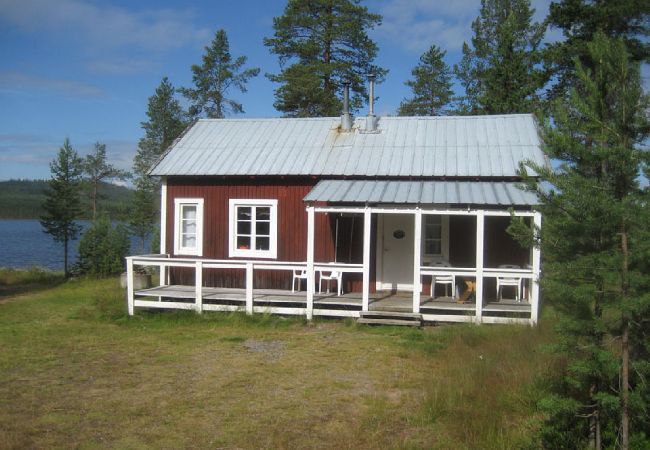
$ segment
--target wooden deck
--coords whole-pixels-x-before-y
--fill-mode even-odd
[[[184,303],[191,307],[195,299],[195,287],[186,285],[169,285],[135,291],[136,298],[146,298],[150,301],[140,301],[140,306],[164,307],[166,302],[172,304]],[[428,297],[422,297],[420,308],[423,315],[450,316],[456,315],[465,316],[473,316],[476,309],[475,303],[458,303],[450,297],[439,297],[435,299]],[[284,306],[294,308],[306,308],[306,292],[293,292],[284,290],[256,289],[253,293],[254,305],[263,307]],[[202,287],[203,305],[221,305],[235,307],[226,309],[220,308],[206,308],[220,310],[234,310],[245,307],[246,289]],[[316,293],[314,297],[314,308],[318,310],[341,310],[360,311],[362,307],[361,293],[348,293],[338,296],[334,293]],[[369,310],[377,311],[412,312],[412,294],[395,294],[380,292],[370,295]],[[489,301],[483,305],[482,311],[485,316],[509,314],[519,317],[530,316],[531,310],[530,304],[511,300]],[[157,305],[152,305],[152,297],[156,299]]]

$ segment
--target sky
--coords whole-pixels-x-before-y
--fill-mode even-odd
[[[273,108],[275,85],[263,75],[279,71],[278,60],[263,44],[263,38],[272,36],[273,17],[282,15],[286,0],[137,1],[121,0],[102,1],[82,0],[0,0],[0,180],[50,178],[49,164],[67,136],[80,155],[86,155],[97,141],[106,144],[109,161],[123,169],[129,169],[142,133],[140,125],[146,118],[147,101],[165,75],[175,87],[192,87],[191,65],[200,63],[204,49],[221,27],[227,31],[232,56],[246,55],[249,67],[261,67],[261,75],[249,82],[247,94],[231,93],[244,107],[245,113],[236,117],[280,117],[280,113]],[[380,48],[376,63],[390,70],[385,82],[376,87],[376,113],[394,114],[401,101],[411,93],[404,83],[423,52],[434,43],[447,51],[446,62],[451,66],[460,60],[462,43],[471,39],[470,23],[478,16],[480,0],[364,0],[363,5],[384,16],[382,24],[368,33]],[[536,20],[541,21],[547,14],[550,0],[532,0]],[[546,39],[554,40],[560,37],[558,30],[550,30]]]

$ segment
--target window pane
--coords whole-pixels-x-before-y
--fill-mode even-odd
[[[248,236],[238,236],[237,239],[237,248],[240,249],[250,249],[250,237]]]
[[[239,206],[241,207],[237,207],[237,220],[250,220],[251,218],[251,207],[247,207]]]
[[[184,219],[195,220],[196,218],[196,206],[194,205],[183,205],[182,208],[182,218]]]
[[[194,221],[185,220],[181,223],[183,223],[182,229],[182,233],[187,234],[185,233],[195,234],[196,232],[196,222]]]
[[[182,237],[182,247],[187,248],[192,248],[196,247],[196,236],[191,234],[187,235],[183,234]]]
[[[264,236],[269,236],[270,234],[270,222],[259,222],[257,223],[256,224],[256,233],[259,237],[261,235]]]
[[[256,240],[256,250],[269,250],[270,248],[270,242],[268,237],[258,237]]]
[[[251,222],[245,221],[239,221],[237,224],[237,234],[250,234],[251,232]]]
[[[270,220],[270,207],[257,207],[256,210],[256,219],[259,220]]]

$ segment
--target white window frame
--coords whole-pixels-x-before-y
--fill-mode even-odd
[[[437,216],[441,218],[441,254],[426,254],[426,217],[435,217],[436,215],[423,215],[422,220],[422,228],[421,249],[422,261],[428,263],[442,261],[449,262],[449,215],[437,215]]]
[[[175,209],[174,214],[174,253],[177,255],[182,255],[203,256],[203,238],[204,206],[204,199],[200,198],[174,198]],[[183,247],[181,236],[182,210],[184,206],[196,206],[196,247]]]
[[[277,215],[277,209],[278,199],[229,199],[229,257],[236,257],[261,258],[277,259],[277,228],[278,224]],[[237,214],[236,210],[238,206],[253,207],[257,206],[262,207],[270,207],[270,225],[269,250],[243,249],[237,248]],[[251,225],[252,240],[254,240],[255,221]]]

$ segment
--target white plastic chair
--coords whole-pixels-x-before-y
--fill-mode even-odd
[[[456,291],[455,282],[455,275],[451,274],[451,275],[432,275],[431,291],[430,296],[434,299],[435,285],[440,284],[445,285],[445,297],[447,294],[447,286],[451,285],[451,290],[452,298],[455,298],[455,289]],[[431,264],[431,267],[451,267],[449,263],[442,261],[436,261]]]
[[[322,292],[322,284],[323,280],[327,280],[327,293],[330,294],[330,284],[333,279],[337,282],[337,294],[339,297],[342,293],[342,273],[337,271],[331,271],[328,276],[324,272],[320,272],[319,287],[319,293]]]
[[[516,288],[516,295],[515,300],[520,303],[521,299],[521,291],[522,277],[497,277],[497,300],[502,300],[502,295],[503,287],[511,286]],[[498,265],[498,268],[511,269],[518,269],[522,268],[518,265],[508,264]]]
[[[295,292],[295,288],[296,280],[298,283],[298,289],[297,289],[300,293],[301,280],[306,280],[307,278],[307,271],[305,270],[294,270],[293,273],[292,288],[292,292]]]

